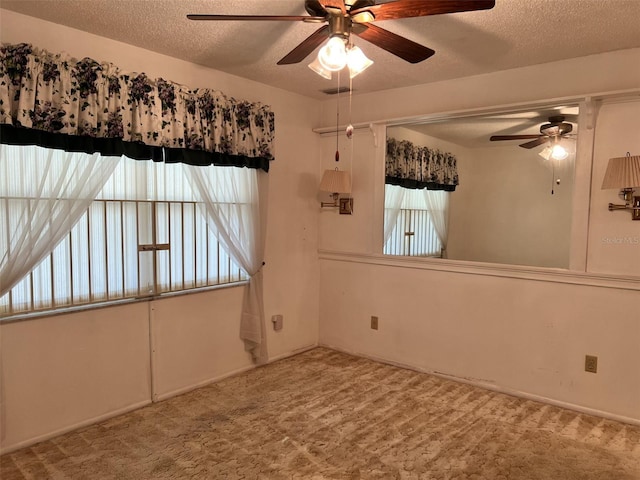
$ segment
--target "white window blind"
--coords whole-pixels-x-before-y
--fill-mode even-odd
[[[123,158],[96,198],[51,253],[7,293],[0,298],[0,316],[166,293],[246,280],[247,276],[231,259],[221,247],[216,236],[208,225],[190,188],[182,164],[159,164]],[[19,170],[10,159],[5,162],[7,174],[0,179],[0,208],[6,215],[0,215],[0,225],[5,232],[10,228],[9,218],[16,201],[13,185],[18,181]],[[236,196],[234,200],[221,198],[220,208],[230,208],[245,198]],[[228,167],[206,167],[210,169]]]
[[[430,210],[426,195],[446,196],[449,192],[408,189],[393,185],[385,185],[385,233],[386,238],[383,253],[389,255],[420,256],[442,256],[443,245],[434,222],[434,212]]]

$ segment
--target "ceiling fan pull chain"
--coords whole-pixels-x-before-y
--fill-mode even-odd
[[[350,141],[350,175],[353,179],[353,167],[354,157],[353,153],[354,149],[354,143],[352,139],[354,129],[352,123],[352,95],[353,89],[352,85],[353,79],[350,75],[349,80],[349,125],[347,126],[346,133],[347,137]],[[353,185],[351,183],[349,195],[351,197]]]
[[[352,88],[353,79],[350,74],[349,81],[349,123],[347,127],[345,132],[348,139],[351,139],[353,135],[354,128],[352,124],[352,98],[353,86]],[[352,147],[353,149],[353,144]]]
[[[339,152],[339,120],[340,98],[340,72],[339,70],[337,75],[338,81],[338,86],[336,98],[337,98],[337,104],[336,125],[336,145],[335,162],[339,162],[340,157]]]

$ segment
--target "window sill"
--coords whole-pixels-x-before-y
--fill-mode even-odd
[[[31,312],[18,313],[5,316],[0,316],[0,324],[24,321],[67,314],[71,314],[89,310],[99,309],[130,304],[135,303],[146,302],[179,296],[196,294],[214,290],[244,286],[249,280],[222,284],[171,292],[166,292],[156,295],[145,296],[112,300],[96,303],[68,306],[46,310],[42,310]]]

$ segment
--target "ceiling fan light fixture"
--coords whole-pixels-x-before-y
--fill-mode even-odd
[[[552,146],[551,149],[550,155],[553,159],[558,160],[562,160],[566,159],[569,155],[569,152],[563,146],[558,143]]]
[[[308,67],[313,71],[319,75],[329,80],[333,79],[332,78],[332,72],[324,68],[318,59],[319,58],[315,58],[314,61],[309,64]]]
[[[350,73],[350,78],[353,78],[371,66],[374,62],[368,58],[360,48],[356,46],[352,46],[347,52],[347,63]]]
[[[552,148],[551,146],[547,145],[539,154],[543,159],[548,160],[551,158]]]
[[[333,36],[328,41],[319,51],[317,59],[323,68],[331,72],[341,70],[347,63],[347,54],[344,39],[338,36]]]

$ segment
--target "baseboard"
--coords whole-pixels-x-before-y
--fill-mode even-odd
[[[271,363],[303,353],[318,347],[317,342],[303,347],[272,357],[270,357],[268,363]]]
[[[203,387],[220,381],[224,379],[256,368],[256,365],[250,364],[214,377],[212,377],[191,385],[183,387],[160,394],[153,394],[153,402],[159,402]]]
[[[319,342],[319,346],[351,355],[364,358],[389,365],[435,376],[445,379],[474,386],[499,393],[547,404],[586,414],[636,426],[640,426],[640,419],[624,416],[605,411],[599,410],[530,393],[512,389],[491,383],[446,374],[441,372],[433,371],[411,365],[405,364],[373,355],[366,354]]]
[[[6,454],[24,447],[30,446],[35,444],[78,429],[121,415],[138,409],[151,404],[151,399],[136,403],[135,403],[126,407],[109,412],[105,414],[94,417],[54,431],[25,440],[9,446],[8,447],[0,446],[0,455]]]

